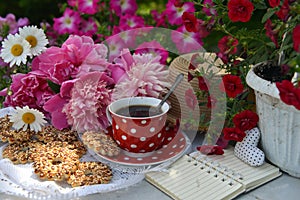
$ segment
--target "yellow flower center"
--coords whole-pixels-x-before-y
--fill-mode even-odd
[[[14,44],[16,45],[13,45],[11,49],[11,53],[15,56],[20,56],[23,52],[23,46],[19,44]]]
[[[29,124],[33,123],[35,120],[35,115],[33,113],[27,112],[28,113],[24,113],[22,117],[22,119],[24,123]]]
[[[35,37],[31,35],[30,35],[26,37],[26,40],[30,43],[31,47],[32,48],[36,46],[37,45],[37,41],[36,37]]]
[[[72,22],[70,18],[66,18],[65,21],[66,24],[71,24],[71,22]]]

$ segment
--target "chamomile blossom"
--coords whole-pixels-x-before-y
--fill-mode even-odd
[[[19,66],[21,63],[26,64],[27,60],[27,56],[31,55],[30,54],[30,46],[29,42],[24,39],[24,38],[17,34],[14,35],[10,34],[9,34],[6,39],[2,42],[2,49],[0,55],[0,56],[6,63],[10,63],[10,67],[11,67],[15,64]]]
[[[19,32],[20,36],[24,38],[27,42],[28,41],[31,46],[30,49],[31,57],[34,56],[38,55],[43,51],[46,49],[46,45],[48,44],[48,40],[43,30],[38,28],[35,26],[25,26],[21,28],[19,28]]]
[[[11,113],[9,117],[11,122],[13,123],[12,127],[17,130],[23,129],[23,131],[27,130],[29,127],[31,131],[35,131],[36,132],[41,131],[42,127],[43,126],[47,123],[44,118],[45,117],[43,113],[42,113],[36,109],[28,108],[30,107],[26,106],[22,108],[20,107],[15,107],[17,108],[13,110],[15,111]]]

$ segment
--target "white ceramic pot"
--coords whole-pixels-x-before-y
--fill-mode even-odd
[[[256,97],[256,105],[257,113],[259,116],[259,127],[261,131],[261,142],[262,148],[265,153],[267,159],[284,171],[293,176],[300,178],[300,111],[292,106],[287,105],[280,100],[279,92],[275,84],[265,80],[256,75],[253,70],[256,66],[248,72],[246,79],[248,85],[254,89]]]

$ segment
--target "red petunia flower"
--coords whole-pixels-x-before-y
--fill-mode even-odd
[[[221,82],[220,86],[220,90],[226,93],[228,97],[235,98],[238,94],[242,93],[244,88],[242,82],[241,83],[241,78],[237,76],[229,74],[225,75],[224,75],[222,79],[223,81],[223,85]]]
[[[265,24],[264,26],[266,30],[266,34],[272,41],[276,46],[277,48],[278,46],[278,42],[277,40],[278,36],[277,32],[273,30],[274,27],[271,20],[269,19],[268,19]]]
[[[300,88],[295,88],[293,84],[289,81],[288,80],[284,80],[281,82],[276,82],[276,85],[279,91],[279,95],[282,101],[287,104],[289,105],[293,105],[294,106],[298,109],[300,109]]]
[[[220,50],[220,52],[226,55],[229,54],[235,54],[237,51],[238,41],[237,39],[232,37],[233,36],[225,36],[221,38],[218,43],[218,47]]]
[[[231,140],[241,142],[246,135],[246,133],[238,128],[236,127],[232,128],[225,128],[223,129],[224,139],[229,140]]]
[[[188,77],[187,75],[188,79],[187,77],[188,82],[192,81],[194,77],[190,72],[188,72]]]
[[[174,0],[174,6],[179,8],[183,6],[184,5],[184,1],[182,0]]]
[[[250,0],[230,0],[228,3],[228,15],[231,21],[236,22],[240,21],[242,22],[246,22],[250,20],[254,7]]]
[[[209,145],[200,145],[202,146],[197,146],[199,147],[195,148],[203,154],[208,155],[223,155],[224,153],[224,152],[221,146]]]
[[[204,91],[208,91],[208,81],[202,76],[198,76],[198,86],[200,90]]]
[[[250,130],[251,129],[255,127],[256,127],[257,124],[259,119],[258,115],[256,113],[249,110],[245,110],[237,114],[233,117],[233,121],[234,125],[242,131]]]
[[[288,16],[290,10],[289,5],[289,0],[284,0],[284,1],[278,12],[276,12],[276,14],[278,17],[279,18],[282,20],[286,20]]]
[[[197,19],[194,15],[194,14],[188,12],[184,12],[182,16],[182,20],[185,27],[187,31],[192,32],[197,32]]]
[[[272,7],[276,7],[280,5],[280,0],[267,0],[269,1],[269,5]]]
[[[300,24],[298,24],[293,30],[292,36],[293,40],[293,46],[294,50],[300,53]]]

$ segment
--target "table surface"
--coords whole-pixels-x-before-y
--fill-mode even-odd
[[[251,191],[243,194],[234,199],[241,200],[283,200],[281,199],[290,200],[298,200],[300,196],[300,178],[296,178],[289,175],[284,172],[281,176]],[[110,200],[141,200],[139,199],[148,200],[171,200],[171,198],[149,183],[145,180],[143,180],[137,184],[131,186],[120,190],[111,192],[103,193],[99,193],[81,197],[74,198],[74,200],[97,200],[101,199]],[[0,200],[25,200],[26,198],[19,197],[0,193]],[[199,144],[202,139],[201,137],[195,139],[193,143],[192,149],[195,149],[195,144]]]

